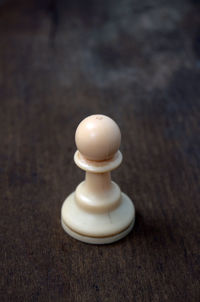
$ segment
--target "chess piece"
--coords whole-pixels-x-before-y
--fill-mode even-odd
[[[135,211],[133,203],[127,195],[121,192],[119,186],[111,180],[110,172],[119,166],[122,161],[122,153],[118,150],[121,140],[121,134],[118,125],[110,118],[104,115],[91,115],[83,120],[79,125],[76,131],[75,138],[77,149],[74,156],[75,163],[82,169],[86,171],[85,181],[81,182],[73,193],[67,197],[63,204],[61,212],[61,221],[63,229],[71,236],[81,241],[94,244],[104,244],[116,241],[127,235],[131,230],[134,224],[135,216]]]

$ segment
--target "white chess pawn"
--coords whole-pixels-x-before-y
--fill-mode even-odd
[[[78,149],[74,156],[75,163],[82,169],[86,171],[86,176],[84,181],[80,183],[74,192],[64,201],[61,212],[61,220],[63,228],[69,235],[81,241],[94,244],[104,244],[116,241],[127,235],[131,230],[134,224],[135,216],[135,211],[133,203],[128,196],[122,193],[118,185],[111,180],[110,171],[118,167],[122,161],[122,153],[118,150],[121,140],[121,134],[118,125],[110,118],[104,115],[91,115],[83,120],[79,125],[76,131],[75,140]]]

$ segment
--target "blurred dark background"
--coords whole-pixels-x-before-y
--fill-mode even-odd
[[[0,0],[0,241],[0,302],[37,301],[102,302],[141,301],[200,302],[199,256],[200,140],[200,0],[148,0],[139,1],[121,0],[25,1]],[[85,176],[73,163],[73,155],[75,150],[74,133],[79,122],[86,116],[95,113],[103,113],[115,119],[122,131],[122,150],[125,162],[113,174],[115,180],[134,201],[137,212],[136,224],[132,233],[122,241],[108,246],[91,246],[76,241],[65,234],[60,225],[60,210],[63,201]]]

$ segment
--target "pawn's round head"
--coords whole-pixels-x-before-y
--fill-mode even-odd
[[[121,140],[121,135],[120,130],[117,124],[110,118],[104,115],[98,115],[92,115],[84,119],[79,125],[76,131],[75,140],[77,148],[82,155],[89,160],[100,161],[106,160],[112,157],[118,150],[120,146]]]

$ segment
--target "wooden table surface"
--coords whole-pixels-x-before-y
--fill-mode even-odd
[[[0,217],[0,301],[100,302],[143,301],[200,302],[199,266],[200,174],[200,10],[199,1],[174,0],[170,1],[103,1],[49,1],[0,1]],[[75,150],[74,134],[78,124],[85,116],[95,113],[102,113],[114,118],[121,128],[122,134],[121,150],[124,156],[123,164],[113,173],[113,178],[134,201],[136,209],[136,223],[132,232],[124,239],[114,244],[101,246],[84,244],[69,237],[62,229],[60,223],[60,212],[63,201],[76,187],[85,175],[72,161]]]

